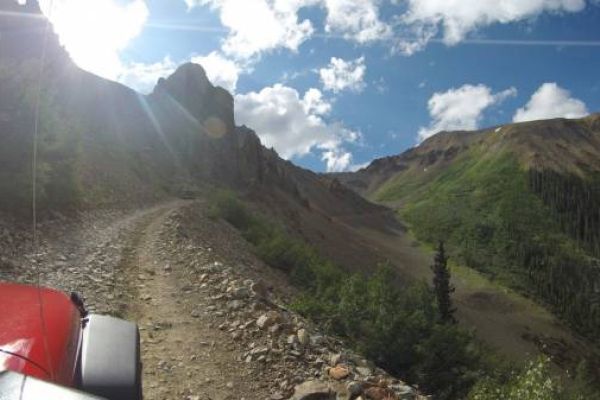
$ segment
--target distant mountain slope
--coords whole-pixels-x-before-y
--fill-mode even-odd
[[[351,265],[371,265],[379,256],[367,248],[354,258],[339,246],[361,246],[338,219],[353,216],[352,221],[381,230],[397,227],[388,210],[367,201],[336,182],[300,168],[282,159],[273,151],[262,146],[257,135],[249,128],[235,126],[233,98],[227,91],[210,83],[203,68],[196,64],[184,64],[166,79],[161,79],[151,94],[144,96],[120,84],[103,79],[80,69],[71,61],[51,29],[45,34],[46,21],[34,1],[20,7],[15,1],[3,1],[0,5],[0,144],[0,210],[29,215],[31,209],[35,111],[39,104],[39,118],[37,170],[38,206],[42,210],[63,210],[143,203],[181,192],[181,188],[203,189],[208,185],[229,187],[247,196],[273,215],[283,217],[292,231],[314,242],[340,261],[351,261]]]
[[[596,340],[600,340],[600,114],[577,120],[557,119],[516,124],[474,132],[442,132],[400,155],[374,161],[370,166],[356,173],[336,175],[338,179],[369,198],[396,207],[419,238],[431,243],[442,240],[450,244],[454,259],[526,292],[536,295],[582,332]]]
[[[508,151],[514,154],[523,168],[541,170],[546,169],[561,173],[573,174],[581,176],[600,171],[600,113],[578,120],[559,119],[527,122],[477,131],[440,132],[418,146],[398,155],[375,160],[367,167],[355,173],[333,174],[351,188],[368,197],[381,197],[387,188],[394,186],[394,181],[406,176],[423,177],[449,165],[456,157],[479,145],[489,152],[497,152]]]

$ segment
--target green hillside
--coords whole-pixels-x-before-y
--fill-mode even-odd
[[[373,195],[378,201],[401,203],[400,213],[419,239],[431,243],[443,240],[449,245],[454,259],[524,293],[535,297],[547,304],[580,332],[596,341],[600,338],[600,260],[599,241],[600,224],[600,175],[589,172],[585,177],[525,166],[516,152],[509,151],[508,146],[497,152],[490,151],[489,143],[475,143],[460,154],[445,168],[420,169],[412,168],[398,174],[381,186]]]

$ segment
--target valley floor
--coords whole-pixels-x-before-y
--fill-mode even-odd
[[[453,296],[459,321],[466,327],[475,329],[477,337],[483,342],[515,361],[521,361],[535,357],[541,353],[552,356],[562,369],[572,370],[581,358],[590,355],[590,351],[597,351],[585,340],[576,336],[550,312],[532,300],[491,281],[476,271],[462,266],[452,265],[452,283],[456,290]],[[355,228],[358,234],[364,238],[365,243],[389,259],[406,279],[431,281],[432,273],[429,267],[432,263],[434,253],[416,240],[409,232],[391,235],[372,230]]]

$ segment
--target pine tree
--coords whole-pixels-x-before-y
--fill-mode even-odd
[[[431,267],[434,274],[433,281],[434,289],[437,301],[440,320],[444,323],[456,323],[454,316],[456,309],[452,307],[450,295],[454,292],[455,288],[450,285],[450,272],[447,265],[448,258],[445,253],[444,243],[440,240],[436,254],[434,258],[434,263]]]

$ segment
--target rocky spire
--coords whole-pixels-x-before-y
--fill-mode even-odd
[[[221,136],[234,131],[233,98],[229,92],[222,88],[213,86],[209,80],[204,69],[200,65],[193,63],[187,63],[180,66],[172,75],[165,79],[161,78],[151,96],[167,96],[176,101],[182,106],[213,136]]]

